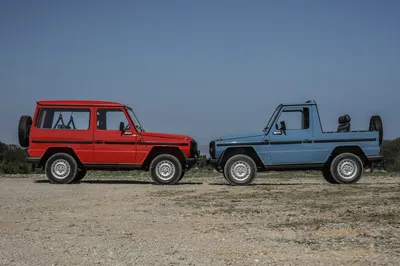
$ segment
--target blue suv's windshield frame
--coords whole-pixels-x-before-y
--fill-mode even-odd
[[[269,134],[268,133],[271,127],[273,122],[274,122],[276,118],[279,113],[279,112],[282,107],[282,105],[279,105],[275,110],[267,124],[263,130],[265,134]]]

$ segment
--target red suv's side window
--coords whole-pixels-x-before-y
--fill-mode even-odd
[[[88,130],[90,127],[90,109],[68,108],[43,108],[40,112],[38,119],[37,127],[40,129],[56,129],[79,130]]]
[[[97,128],[100,130],[117,130],[119,131],[120,122],[123,122],[125,126],[129,127],[129,123],[122,109],[111,109],[113,108],[107,109],[99,108],[97,112]]]

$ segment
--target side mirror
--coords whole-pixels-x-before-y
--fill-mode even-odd
[[[280,129],[286,136],[286,126],[285,121],[281,121],[280,124]]]
[[[125,131],[125,127],[124,122],[120,122],[119,129],[122,133],[123,132]]]
[[[277,131],[275,131],[274,130],[273,135],[282,135],[282,130],[283,132],[282,127],[283,126],[278,126],[278,122],[277,124],[276,122],[275,127]],[[282,125],[282,121],[280,124]]]

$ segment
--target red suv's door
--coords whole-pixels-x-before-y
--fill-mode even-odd
[[[133,126],[128,118],[124,108],[116,107],[97,107],[95,112],[96,118],[96,124],[94,127],[94,162],[100,164],[136,164],[137,134]],[[121,121],[128,128],[125,132],[121,132],[119,128]]]

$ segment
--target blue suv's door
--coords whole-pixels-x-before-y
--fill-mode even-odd
[[[269,148],[271,160],[270,159],[272,165],[290,164],[307,164],[312,163],[313,155],[313,143],[312,120],[310,117],[310,110],[308,106],[288,106],[283,108],[275,121],[275,125],[272,126],[268,134]],[[286,129],[280,127],[281,125],[285,125]],[[278,125],[278,129],[276,128],[276,124]]]

